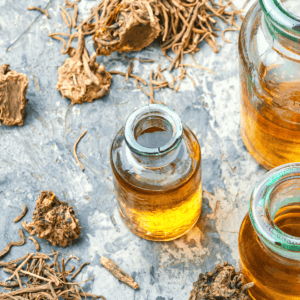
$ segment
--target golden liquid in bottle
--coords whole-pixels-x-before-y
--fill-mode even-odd
[[[267,169],[271,169],[277,166],[288,163],[300,161],[300,82],[292,80],[293,76],[284,74],[278,79],[279,70],[272,72],[262,65],[259,72],[260,76],[259,80],[261,88],[259,94],[254,86],[251,87],[249,75],[250,71],[245,69],[241,74],[241,79],[242,83],[241,88],[242,99],[241,104],[241,132],[243,140],[248,150],[251,154],[261,165]],[[253,95],[260,101],[255,108],[249,98]],[[285,109],[279,109],[279,107],[285,107]],[[253,89],[250,93],[249,88]]]
[[[141,186],[137,187],[129,183],[126,177],[122,178],[113,167],[116,194],[118,198],[120,212],[124,221],[131,231],[137,235],[145,239],[157,241],[165,241],[172,240],[181,236],[188,232],[196,223],[200,216],[202,204],[202,193],[201,170],[199,162],[193,173],[186,179],[172,189],[150,190]],[[167,138],[166,133],[152,127],[144,132],[137,140],[143,146],[159,147],[159,144],[165,144],[164,139]],[[193,155],[200,159],[199,146],[195,144],[192,148]],[[151,133],[151,138],[146,136]],[[153,139],[153,134],[158,136]]]
[[[251,297],[257,300],[265,299],[272,300],[298,300],[300,297],[300,261],[287,259],[276,254],[263,245],[252,226],[249,215],[247,215],[242,224],[239,239],[239,247],[241,268],[245,277],[245,282],[254,282],[255,286],[249,290]],[[278,211],[274,219],[276,226],[286,233],[296,237],[300,237],[300,203],[285,206]]]

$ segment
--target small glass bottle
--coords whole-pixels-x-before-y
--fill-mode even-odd
[[[178,115],[172,109],[160,104],[151,104],[134,111],[128,118],[125,125],[118,133],[112,144],[111,153],[111,165],[114,176],[114,184],[120,213],[126,225],[137,235],[148,240],[161,241],[171,240],[182,236],[194,226],[200,216],[202,203],[201,158],[201,150],[197,139],[188,127],[182,123]]]
[[[258,0],[249,11],[245,19],[240,32],[239,47],[241,92],[241,132],[244,143],[251,154],[265,168],[270,169],[283,164],[300,161],[300,19],[299,0]]]
[[[261,179],[254,189],[251,196],[249,212],[246,216],[241,226],[239,236],[239,250],[241,267],[246,283],[253,282],[255,283],[254,287],[250,288],[249,293],[253,299],[284,300],[296,300],[300,299],[300,163],[291,163],[275,168]]]

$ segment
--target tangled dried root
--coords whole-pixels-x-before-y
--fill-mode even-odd
[[[24,227],[30,228],[34,227],[38,237],[42,239],[46,239],[54,246],[58,245],[64,247],[68,246],[72,241],[78,238],[81,232],[78,221],[75,216],[73,208],[69,206],[66,202],[60,202],[53,192],[49,192],[43,191],[40,195],[36,203],[35,210],[33,214],[33,222],[29,223]]]
[[[96,24],[96,32],[94,36],[95,46],[98,55],[108,55],[113,51],[123,52],[134,51],[138,51],[150,45],[159,35],[161,30],[158,17],[159,13],[157,0],[121,0],[115,1],[105,0],[103,6],[103,10],[100,19]]]
[[[4,124],[9,126],[16,125],[23,126],[25,107],[28,101],[25,97],[27,90],[29,80],[25,74],[18,73],[18,72],[9,70],[9,65],[0,65],[0,121],[3,121]]]
[[[90,58],[85,46],[84,35],[80,29],[78,46],[77,50],[70,48],[69,52],[70,56],[58,70],[58,82],[56,88],[61,91],[63,97],[71,99],[73,105],[77,103],[91,102],[94,100],[104,96],[109,92],[111,83],[111,75],[105,70],[104,66],[100,66],[96,61],[96,54],[93,54]]]

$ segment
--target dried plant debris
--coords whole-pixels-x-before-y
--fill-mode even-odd
[[[39,251],[40,250],[40,246],[36,240],[37,239],[35,239],[31,236],[27,238],[32,241],[35,245],[36,246],[36,250]]]
[[[81,232],[78,221],[75,215],[74,209],[65,202],[60,202],[53,192],[43,191],[37,200],[35,210],[33,213],[33,221],[27,224],[24,220],[22,223],[23,227],[32,235],[36,233],[38,238],[45,239],[49,241],[54,246],[59,246],[66,247],[73,241],[78,238]]]
[[[17,260],[5,263],[6,262],[0,262],[0,266],[7,265],[7,270],[12,274],[7,281],[1,282],[0,280],[0,286],[10,290],[10,292],[0,293],[0,299],[8,300],[13,299],[21,300],[28,299],[47,299],[52,300],[60,298],[69,299],[80,299],[89,297],[106,300],[103,296],[99,296],[82,291],[84,290],[78,285],[92,279],[93,277],[82,282],[72,282],[74,267],[70,270],[65,270],[65,263],[63,257],[61,260],[61,264],[59,264],[58,259],[59,252],[52,252],[54,253],[48,255],[40,253],[29,253],[25,256]],[[53,260],[56,262],[47,265],[47,260]],[[76,273],[80,272],[80,268]],[[20,286],[20,289],[15,289]],[[21,263],[18,266],[17,263]]]
[[[21,214],[14,220],[14,223],[16,223],[20,221],[26,214],[28,210],[26,205],[24,203],[23,206],[23,210]]]
[[[104,66],[100,66],[96,61],[96,54],[93,54],[90,58],[85,46],[84,35],[80,29],[78,47],[76,52],[72,47],[69,52],[71,57],[67,59],[58,71],[58,82],[56,88],[61,91],[63,97],[71,99],[73,105],[77,103],[91,102],[94,100],[104,96],[109,92],[111,83],[111,75],[105,70]]]
[[[12,246],[21,246],[25,244],[26,242],[26,240],[23,232],[22,229],[19,229],[19,235],[21,239],[21,241],[10,242],[4,249],[1,253],[0,251],[0,257],[2,257],[6,255],[10,250]]]
[[[41,9],[43,8],[32,6],[34,7],[29,7],[26,9],[31,10],[37,10],[46,15],[48,19],[49,17],[50,19],[50,16],[47,10],[45,9]]]
[[[101,263],[108,271],[122,282],[134,289],[138,289],[139,287],[139,285],[135,282],[133,278],[122,270],[121,270],[119,266],[118,266],[111,260],[105,257],[101,257]]]
[[[86,132],[85,130],[80,137],[78,139],[74,145],[73,150],[73,154],[79,166],[81,167],[82,171],[84,171],[84,167],[83,166],[79,160],[79,159],[76,152],[77,146],[81,139],[85,136]]]
[[[150,45],[159,35],[161,31],[159,20],[158,0],[141,0],[137,1],[133,0],[128,0],[116,1],[104,0],[96,10],[101,10],[101,14],[100,19],[95,23],[96,31],[94,38],[98,56],[99,55],[108,55],[114,51],[123,52],[134,51],[138,51]]]
[[[213,300],[217,299],[224,300],[252,300],[248,293],[249,288],[253,287],[254,283],[243,285],[242,280],[242,272],[236,272],[234,267],[225,262],[222,266],[218,265],[212,272],[208,272],[205,274],[200,274],[198,280],[194,283],[194,287],[191,292],[189,300]]]
[[[25,106],[28,101],[25,97],[27,90],[29,80],[25,74],[22,74],[15,71],[9,70],[9,65],[0,65],[0,126],[2,120],[5,125],[11,126],[14,125],[23,125]]]

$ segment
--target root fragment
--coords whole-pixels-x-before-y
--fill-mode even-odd
[[[77,272],[70,278],[73,279],[80,273],[82,269],[85,265],[89,265],[91,263],[87,262],[83,264],[79,267],[79,268]]]
[[[23,210],[21,214],[14,220],[14,223],[16,223],[20,221],[26,214],[28,210],[26,205],[24,203],[23,206]]]
[[[107,258],[103,257],[101,257],[101,264],[113,275],[121,281],[131,287],[131,288],[135,289],[139,288],[139,285],[134,281],[132,277],[119,268],[113,261]]]
[[[82,171],[84,171],[84,168],[79,159],[76,152],[77,146],[81,139],[85,136],[86,132],[85,130],[80,137],[78,139],[74,145],[73,149],[73,153],[76,160],[79,166],[81,167]]]
[[[47,10],[45,9],[41,9],[43,8],[32,6],[34,7],[29,7],[26,9],[31,10],[37,10],[46,15],[49,20],[50,16]]]
[[[23,232],[22,229],[19,229],[19,235],[21,239],[21,241],[12,242],[7,245],[1,253],[0,251],[0,257],[2,257],[6,255],[10,250],[12,246],[21,246],[25,244],[26,242],[26,240]]]
[[[32,241],[33,241],[34,245],[35,244],[37,252],[38,251],[40,250],[40,246],[36,240],[35,240],[32,236],[27,238]]]

